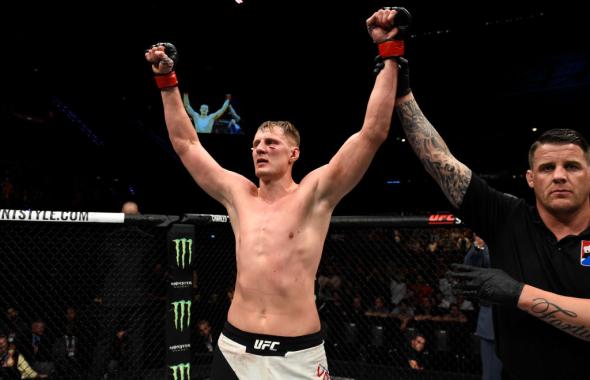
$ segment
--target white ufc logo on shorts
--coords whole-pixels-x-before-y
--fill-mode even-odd
[[[280,344],[280,342],[266,340],[256,339],[254,345],[254,349],[260,350],[264,350],[268,348],[271,351],[277,351],[275,347],[276,346]]]

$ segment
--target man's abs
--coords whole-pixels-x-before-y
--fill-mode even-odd
[[[263,287],[251,287],[262,284],[242,284],[238,280],[231,306],[228,313],[228,321],[241,330],[253,333],[284,336],[298,336],[315,333],[320,330],[320,323],[315,302],[313,279],[304,282],[310,282],[310,285],[302,283],[294,285],[289,289],[277,289],[273,292]]]

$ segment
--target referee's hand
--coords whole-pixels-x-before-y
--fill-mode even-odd
[[[491,268],[483,268],[460,264],[451,264],[452,271],[446,274],[457,281],[453,288],[454,293],[458,295],[462,295],[468,298],[476,298],[491,303],[505,306],[516,307],[524,286],[524,284],[515,280],[502,270]]]

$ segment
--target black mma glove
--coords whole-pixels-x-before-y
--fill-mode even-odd
[[[167,57],[153,65],[153,70],[155,73],[155,78],[158,88],[162,89],[172,87],[178,86],[178,81],[174,71],[178,61],[178,53],[176,47],[172,43],[166,42],[160,42],[152,45],[152,48],[162,46],[164,47],[164,52]]]
[[[398,57],[397,61],[398,63],[398,77],[396,94],[396,98],[404,96],[411,92],[410,84],[409,71],[409,65],[408,60],[402,57]]]
[[[403,39],[408,35],[409,28],[412,20],[410,12],[406,9],[402,7],[384,7],[383,9],[396,11],[393,21],[393,25],[398,28],[398,32],[391,40],[387,40],[378,44],[379,54],[376,58],[376,65],[374,70],[374,74],[378,74],[384,66],[384,60],[389,59],[395,59],[398,65],[398,80],[396,94],[397,98],[404,96],[411,92],[409,81],[409,65],[407,60],[403,56],[405,52],[405,47]]]
[[[489,268],[483,268],[460,264],[451,264],[452,271],[446,274],[459,282],[452,286],[455,294],[462,295],[468,298],[477,298],[495,304],[512,307],[516,307],[523,288],[524,284],[515,280],[503,271],[499,269]]]
[[[409,65],[408,60],[403,57],[391,57],[387,59],[392,59],[396,61],[398,65],[398,77],[396,94],[396,98],[404,96],[411,92],[409,74]],[[375,68],[373,71],[376,75],[383,69],[384,65],[383,59],[380,55],[375,58],[376,63]]]

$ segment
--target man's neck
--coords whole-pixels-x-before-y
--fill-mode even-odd
[[[274,201],[279,199],[296,189],[298,185],[296,184],[290,176],[285,176],[277,180],[265,180],[261,179],[259,182],[258,196],[262,199],[266,201]]]
[[[553,233],[558,241],[569,235],[577,235],[581,233],[590,226],[590,205],[587,205],[571,212],[560,214],[553,213],[537,204],[537,207],[540,217],[549,230]]]

